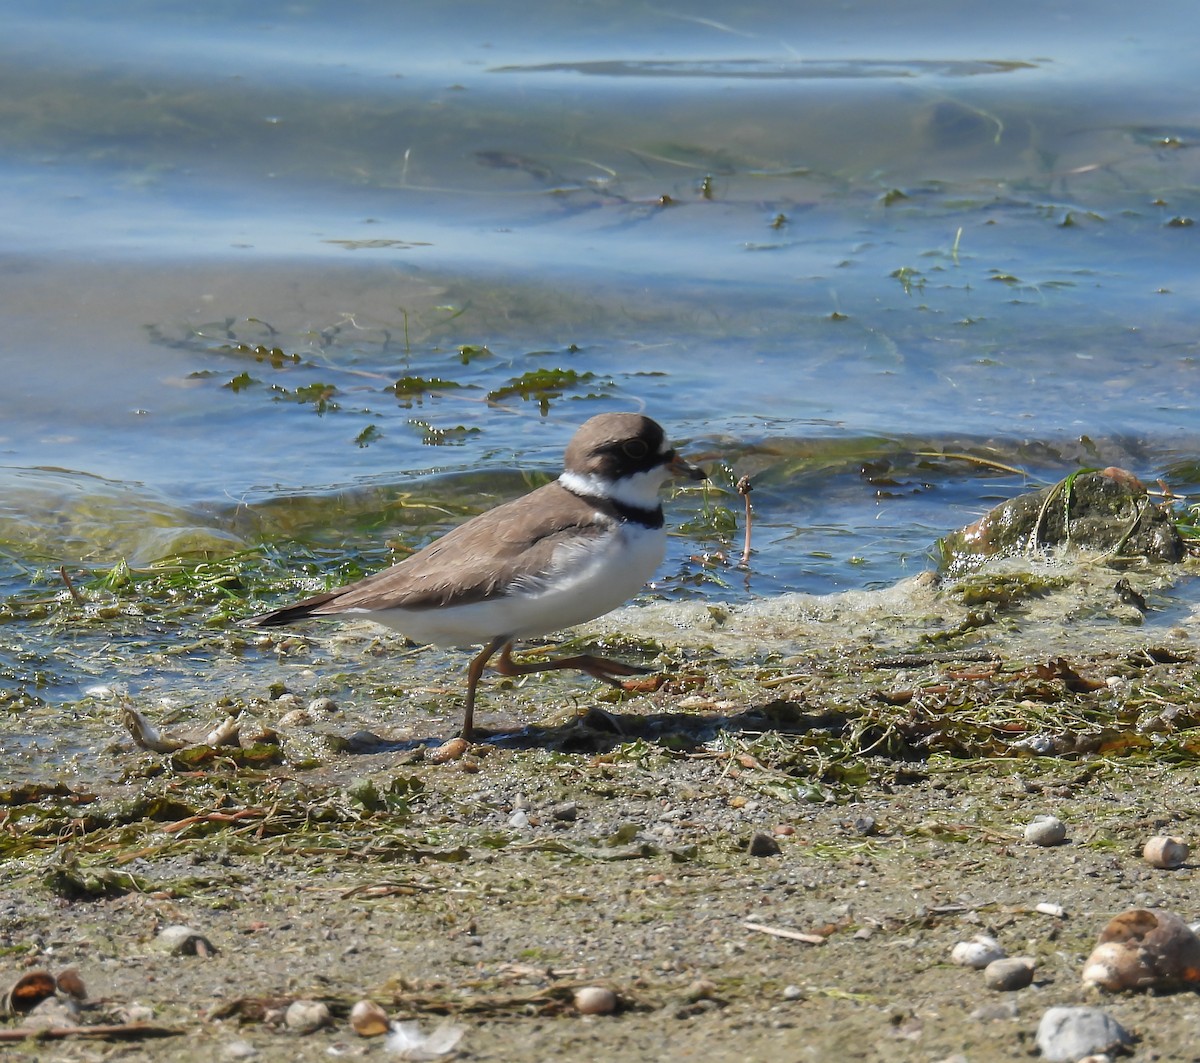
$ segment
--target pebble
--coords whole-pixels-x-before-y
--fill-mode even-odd
[[[457,737],[448,740],[439,746],[428,749],[425,754],[426,762],[435,764],[444,763],[461,759],[469,747],[469,743],[461,737]]]
[[[278,720],[276,725],[283,728],[296,728],[310,726],[313,722],[311,714],[306,709],[293,709],[283,714]]]
[[[157,936],[157,943],[160,949],[172,955],[194,955],[206,958],[216,955],[217,950],[202,934],[190,927],[183,925],[171,925],[162,929]]]
[[[564,822],[574,822],[578,817],[578,807],[576,803],[572,801],[568,801],[554,806],[551,810],[551,816],[555,821]]]
[[[1094,1007],[1052,1007],[1044,1013],[1038,1027],[1036,1038],[1037,1046],[1043,1057],[1053,1063],[1066,1063],[1079,1060],[1087,1056],[1108,1052],[1130,1046],[1133,1042],[1131,1035],[1103,1009]]]
[[[258,1049],[247,1040],[234,1040],[226,1044],[222,1050],[222,1057],[228,1060],[240,1060],[252,1058],[258,1054]]]
[[[772,835],[761,832],[755,832],[750,839],[746,851],[749,855],[757,857],[765,857],[778,855],[782,852],[779,843]]]
[[[784,1000],[791,1001],[804,1000],[804,992],[798,985],[790,984],[783,989],[782,994]]]
[[[507,823],[510,828],[521,830],[528,828],[530,825],[530,820],[527,812],[523,809],[519,808],[508,817]]]
[[[1008,954],[993,937],[985,935],[978,935],[968,941],[958,943],[952,948],[951,961],[955,964],[981,970],[997,960],[1004,959]]]
[[[322,1002],[301,999],[293,1001],[288,1007],[285,1014],[285,1023],[288,1029],[299,1034],[311,1033],[329,1024],[331,1017],[328,1007]]]
[[[995,960],[985,967],[983,973],[985,984],[990,988],[999,991],[1017,991],[1032,984],[1035,966],[1034,961],[1028,957],[1009,957]]]
[[[1145,844],[1143,851],[1143,859],[1153,867],[1164,869],[1176,869],[1182,867],[1190,855],[1190,848],[1182,838],[1171,836],[1153,836]]]
[[[604,987],[594,986],[580,987],[575,993],[574,998],[575,1007],[580,1014],[593,1015],[610,1014],[615,1011],[617,1004],[617,998],[613,991]]]
[[[1025,841],[1035,845],[1047,847],[1059,845],[1066,840],[1067,832],[1066,826],[1058,817],[1050,815],[1038,815],[1024,828],[1024,837]]]
[[[337,711],[337,703],[331,698],[327,696],[321,696],[310,701],[307,707],[308,711],[315,714],[329,714]]]

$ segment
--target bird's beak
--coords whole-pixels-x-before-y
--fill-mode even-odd
[[[677,454],[676,453],[666,465],[667,470],[676,478],[684,478],[692,480],[702,480],[707,479],[707,475],[701,468],[692,464]]]

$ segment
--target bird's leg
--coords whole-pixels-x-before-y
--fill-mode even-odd
[[[576,669],[617,687],[622,685],[617,677],[647,674],[650,669],[596,656],[585,654],[550,660],[543,663],[523,662],[519,663],[512,660],[512,641],[504,645],[499,658],[491,667],[502,675],[516,676],[551,670]]]
[[[482,649],[469,665],[467,676],[467,694],[462,738],[471,742],[473,735],[473,718],[476,689],[481,675],[489,660],[497,651],[503,648],[502,659],[508,655],[511,650],[511,640],[506,636],[497,636]]]

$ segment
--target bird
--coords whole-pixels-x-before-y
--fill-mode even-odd
[[[572,668],[619,687],[620,677],[646,673],[647,669],[588,654],[534,662],[512,660],[514,641],[558,631],[601,616],[632,598],[652,576],[665,557],[666,535],[660,490],[669,479],[704,480],[705,472],[676,453],[659,423],[640,413],[604,413],[586,420],[570,438],[559,477],[521,497],[475,516],[397,564],[355,582],[248,619],[247,624],[264,628],[315,618],[364,618],[397,630],[415,642],[446,647],[483,646],[468,664],[462,739],[475,738],[474,714],[478,684],[486,667],[509,677]]]

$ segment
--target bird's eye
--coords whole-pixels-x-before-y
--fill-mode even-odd
[[[639,439],[629,440],[622,444],[622,451],[628,457],[635,460],[640,460],[646,457],[649,451],[648,445],[643,441]]]

